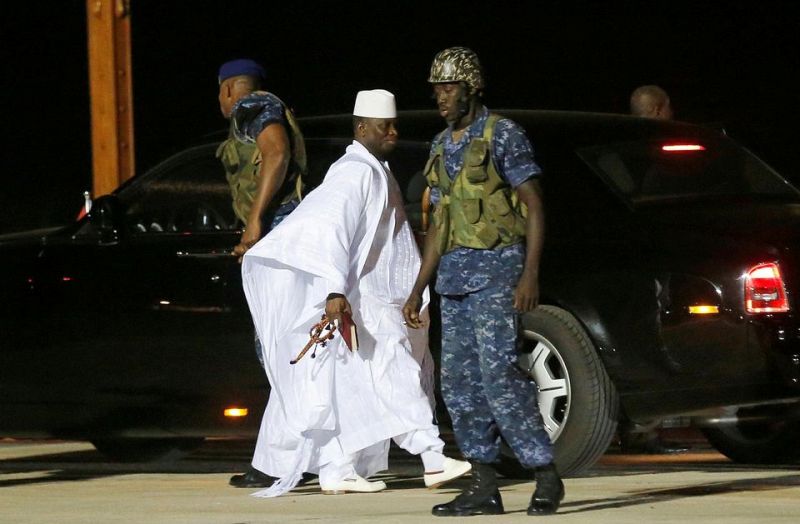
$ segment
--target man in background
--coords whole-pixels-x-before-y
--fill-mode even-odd
[[[650,426],[640,426],[628,420],[622,420],[619,425],[618,430],[621,452],[635,454],[639,453],[648,454],[670,454],[686,452],[688,448],[674,444],[668,444],[663,441],[656,427]],[[672,120],[673,114],[670,99],[666,91],[657,85],[643,85],[633,91],[630,98],[630,113],[634,116],[659,120]],[[668,275],[660,275],[654,282],[656,299],[654,316],[655,320],[655,329],[660,333],[661,325],[660,318],[661,304],[669,295],[669,280]],[[660,350],[666,362],[673,367],[677,365],[669,356],[661,344]]]
[[[672,120],[673,114],[669,97],[665,90],[658,86],[654,85],[644,85],[635,89],[632,93],[630,99],[630,113],[635,116],[664,120]]]

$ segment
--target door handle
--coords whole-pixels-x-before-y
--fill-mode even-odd
[[[232,310],[228,307],[220,306],[197,306],[181,304],[172,304],[165,301],[160,301],[152,305],[151,308],[156,311],[193,313],[228,313]]]
[[[231,251],[223,250],[211,250],[213,251],[197,252],[179,251],[175,253],[178,258],[196,258],[201,259],[224,258],[230,258],[234,257]]]

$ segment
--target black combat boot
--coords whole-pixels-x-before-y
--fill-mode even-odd
[[[453,500],[447,503],[437,505],[432,508],[432,514],[436,516],[466,516],[492,514],[503,514],[504,510],[497,483],[496,472],[491,465],[472,462],[471,479],[471,484]]]
[[[536,489],[531,499],[527,512],[528,515],[548,515],[556,513],[561,501],[563,500],[565,491],[563,482],[561,480],[554,464],[551,464],[535,468]]]
[[[252,467],[250,467],[246,473],[242,474],[234,475],[230,478],[229,483],[231,486],[239,488],[263,488],[270,487],[277,479],[262,472]]]

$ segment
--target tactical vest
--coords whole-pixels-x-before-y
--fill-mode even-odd
[[[258,189],[262,156],[256,144],[239,142],[233,135],[233,122],[229,136],[217,149],[216,155],[223,164],[231,191],[234,211],[237,217],[246,225],[250,210]],[[291,159],[283,185],[276,194],[267,209],[273,209],[294,199],[302,199],[303,180],[307,167],[307,160],[303,136],[292,112],[281,102],[284,108],[284,116],[287,123],[291,154]]]
[[[523,241],[526,233],[526,209],[518,200],[516,192],[498,173],[492,157],[492,143],[495,125],[501,117],[495,114],[489,114],[482,137],[472,139],[467,147],[462,168],[452,181],[447,174],[444,161],[444,141],[440,140],[425,168],[425,175],[431,187],[439,187],[441,198],[434,211],[433,224],[437,230],[439,243],[438,249],[442,255],[457,246],[479,249],[492,249],[506,247]]]

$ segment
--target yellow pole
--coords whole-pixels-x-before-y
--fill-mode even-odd
[[[134,175],[133,110],[131,63],[130,18],[130,0],[87,0],[87,20],[91,121],[93,182],[94,197],[110,193],[126,180]]]

